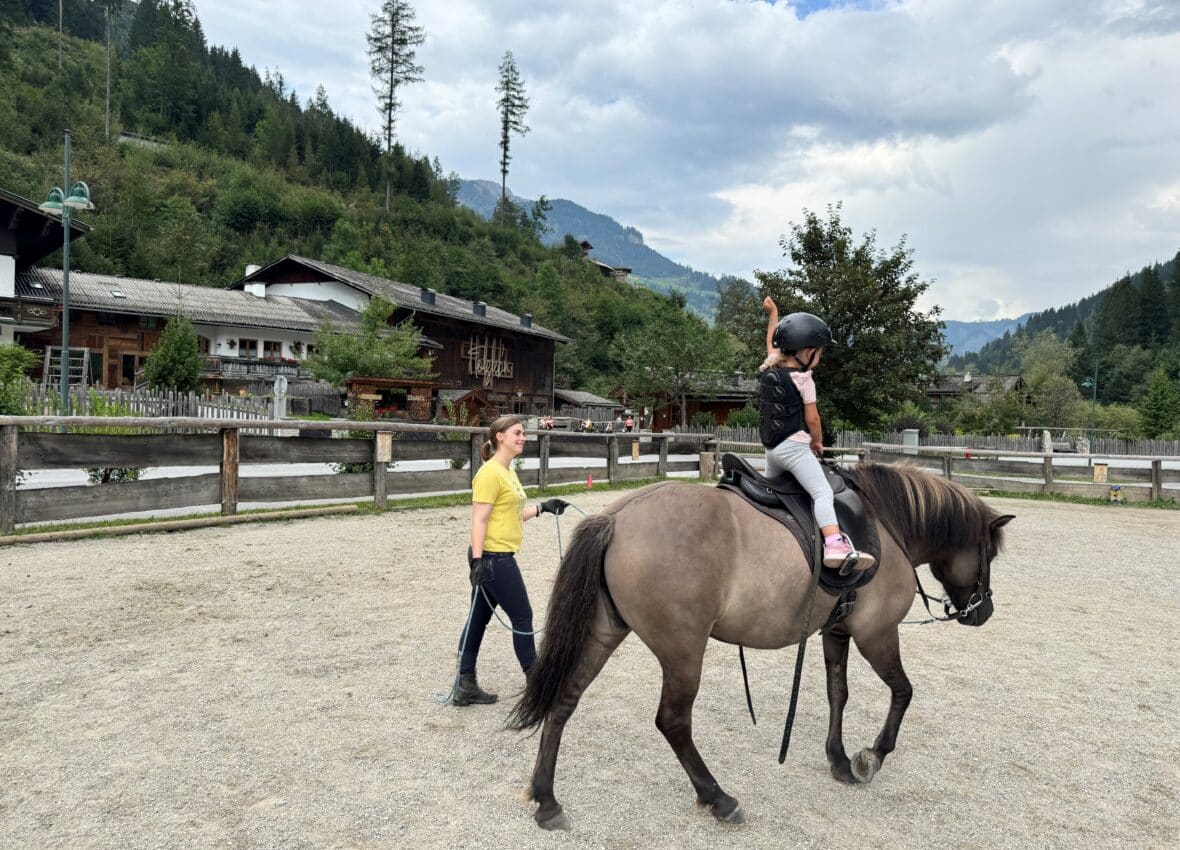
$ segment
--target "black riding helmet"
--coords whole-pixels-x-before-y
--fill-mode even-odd
[[[796,312],[786,316],[779,321],[775,329],[772,342],[775,348],[784,353],[793,353],[805,348],[821,348],[833,344],[834,340],[828,325],[820,318],[812,314],[804,312]]]

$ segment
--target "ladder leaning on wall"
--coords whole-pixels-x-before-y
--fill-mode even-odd
[[[70,347],[68,354],[68,381],[70,385],[79,386],[87,386],[89,379],[89,348],[76,348]],[[60,385],[61,377],[61,346],[46,346],[43,362],[43,384],[54,386]]]

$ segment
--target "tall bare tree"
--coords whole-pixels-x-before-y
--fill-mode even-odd
[[[105,105],[105,130],[106,140],[110,142],[110,111],[111,89],[112,39],[112,18],[119,13],[125,4],[125,0],[102,0],[106,30],[106,82]]]
[[[417,47],[425,42],[425,31],[414,23],[416,13],[406,0],[382,0],[380,11],[371,16],[372,27],[367,36],[371,75],[375,81],[373,89],[378,98],[379,111],[382,117],[382,135],[385,147],[386,167],[386,187],[385,210],[389,212],[391,201],[391,177],[392,157],[395,134],[396,113],[402,104],[397,97],[399,86],[422,81],[423,67],[415,63]]]
[[[497,102],[501,120],[501,133],[499,145],[501,149],[500,167],[502,178],[502,190],[500,208],[507,210],[506,178],[510,161],[510,135],[514,132],[522,136],[530,130],[524,123],[524,117],[528,109],[529,103],[512,51],[506,51],[499,68],[499,79],[496,89],[500,96]]]

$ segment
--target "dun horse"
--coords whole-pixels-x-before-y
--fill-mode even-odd
[[[825,623],[837,599],[820,590],[807,624],[810,574],[804,554],[794,537],[781,525],[751,507],[731,491],[667,481],[627,495],[579,525],[558,572],[547,615],[548,632],[524,693],[509,721],[517,730],[543,726],[529,795],[539,804],[535,819],[544,828],[568,828],[568,821],[554,795],[554,772],[562,733],[580,698],[623,639],[633,630],[658,658],[664,679],[656,722],[691,780],[698,802],[723,822],[745,820],[738,801],[721,789],[692,740],[692,709],[700,684],[703,655],[709,638],[760,649],[784,648]],[[990,565],[1011,515],[999,515],[963,487],[909,467],[865,464],[851,472],[881,531],[882,555],[877,575],[859,591],[852,615],[822,635],[831,719],[825,748],[833,777],[845,783],[869,782],[893,747],[913,691],[900,659],[898,625],[909,610],[916,590],[912,564],[928,563],[966,625],[981,625],[991,616]],[[883,729],[873,745],[849,760],[842,741],[842,714],[847,698],[846,664],[850,639],[893,693]]]

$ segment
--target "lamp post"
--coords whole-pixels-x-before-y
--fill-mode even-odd
[[[71,186],[70,175],[71,133],[67,128],[64,143],[64,185],[71,188],[67,197],[61,188],[55,187],[50,191],[45,202],[38,206],[41,211],[60,216],[63,229],[62,319],[62,337],[60,361],[61,367],[60,385],[61,415],[70,415],[69,384],[69,283],[70,213],[71,209],[90,210],[94,209],[87,184],[80,181]]]
[[[1095,438],[1096,420],[1096,397],[1098,382],[1098,372],[1097,361],[1094,365],[1093,376],[1084,378],[1080,384],[1083,388],[1092,390],[1091,437],[1091,444]]]

